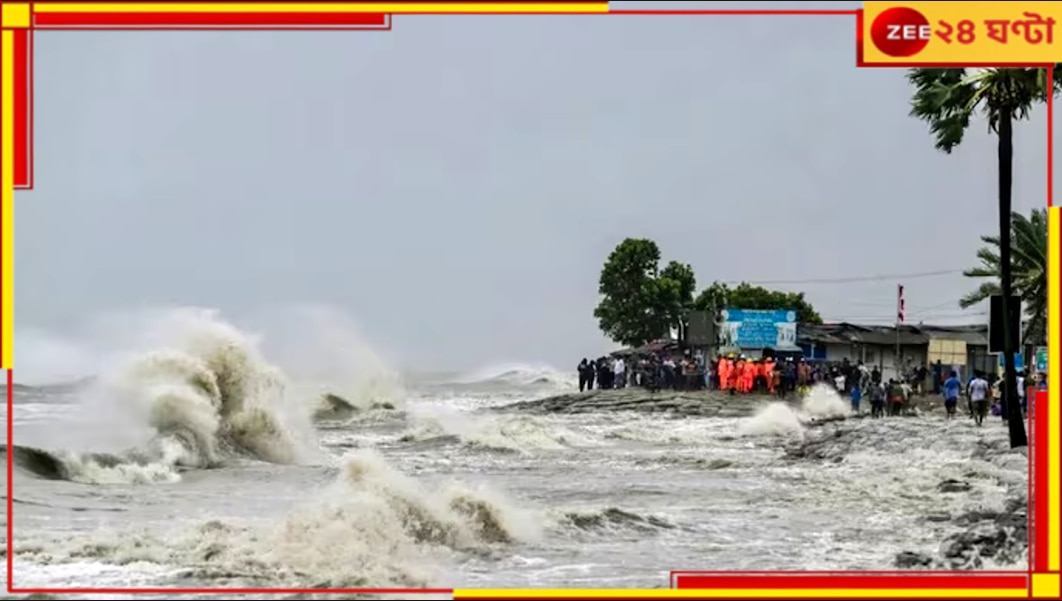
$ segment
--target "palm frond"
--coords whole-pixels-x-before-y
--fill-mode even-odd
[[[915,91],[912,97],[910,115],[928,124],[938,150],[949,153],[961,144],[965,131],[968,127],[972,118],[971,101],[977,93],[977,88],[965,82],[966,76],[966,69],[931,69],[919,68],[910,70],[907,76]]]
[[[966,130],[975,115],[982,114],[986,120],[989,131],[996,133],[1001,115],[1008,114],[1017,120],[1027,119],[1034,105],[1046,100],[1048,85],[1045,68],[937,69],[920,68],[908,70],[907,78],[914,89],[912,96],[910,115],[927,123],[937,149],[949,154],[961,144]],[[1052,85],[1056,92],[1062,90],[1062,74],[1055,70]]]
[[[979,89],[980,94],[984,100],[982,107],[989,124],[990,131],[996,132],[1001,114],[1009,114],[1015,119],[1028,119],[1032,106],[1046,99],[1046,84],[1043,80],[1044,70],[1031,68],[994,68],[981,71],[980,77],[974,85]]]
[[[1056,63],[1052,71],[1052,82],[1047,82],[1047,69],[1037,69],[1037,83],[1038,89],[1042,90],[1045,96],[1049,85],[1051,84],[1052,94],[1056,96],[1062,91],[1062,63]]]
[[[960,308],[965,309],[980,303],[994,295],[1001,294],[998,282],[984,282],[975,290],[965,295],[960,299],[959,304]]]
[[[966,277],[975,278],[999,278],[999,269],[973,268],[972,269],[965,270],[961,273]]]
[[[1047,70],[1042,68],[940,69],[917,68],[907,71],[907,78],[913,89],[909,115],[926,123],[938,150],[949,154],[963,142],[965,132],[974,117],[984,117],[990,131],[997,132],[1002,116],[1006,115],[1015,120],[1027,119],[1035,105],[1045,101],[1049,94],[1062,94],[1062,62],[1052,69],[1051,81],[1047,80]],[[1015,213],[1011,217],[1011,263],[1009,267],[1013,276],[1014,291],[1024,299],[1027,313],[1031,319],[1044,320],[1046,312],[1047,228],[1046,212],[1037,209],[1027,216]],[[999,236],[981,236],[983,246],[976,251],[977,265],[963,272],[965,276],[986,280],[959,301],[964,309],[999,293],[999,276],[1001,269]]]
[[[1047,225],[1046,210],[1036,208],[1028,216],[1016,212],[1011,215],[1011,263],[1014,293],[1022,297],[1026,316],[1031,320],[1046,320],[1047,276]],[[978,304],[992,295],[1000,293],[999,276],[1001,267],[999,255],[999,236],[982,236],[982,240],[986,245],[979,248],[976,254],[979,264],[962,272],[966,277],[989,280],[980,284],[978,288],[964,296],[960,301],[960,307],[965,308]]]

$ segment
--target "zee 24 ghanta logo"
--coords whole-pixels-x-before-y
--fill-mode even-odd
[[[1024,42],[1030,45],[1052,44],[1055,19],[1030,12],[1022,12],[1023,19],[963,19],[952,22],[940,20],[934,25],[920,12],[912,8],[899,6],[888,8],[877,15],[870,27],[871,41],[878,50],[888,56],[897,58],[910,57],[924,50],[931,40],[935,38],[946,44],[970,45],[982,36],[999,44],[1018,43]]]

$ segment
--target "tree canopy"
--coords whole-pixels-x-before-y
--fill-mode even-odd
[[[629,345],[640,345],[663,337],[681,318],[683,314],[692,304],[696,281],[691,266],[672,261],[662,270],[658,269],[661,255],[658,245],[653,240],[629,238],[619,244],[607,258],[599,277],[599,293],[602,297],[594,312],[602,331],[615,341]]]
[[[1028,118],[1034,105],[1045,101],[1048,88],[1047,70],[1042,68],[1000,68],[978,69],[954,68],[917,68],[909,70],[908,79],[914,89],[911,105],[910,115],[928,124],[936,149],[949,154],[962,143],[966,131],[975,117],[983,116],[990,132],[997,134],[1002,120],[1023,120]],[[1052,86],[1056,94],[1062,85],[1062,65],[1055,65]]]
[[[789,292],[773,290],[743,282],[732,288],[726,284],[717,281],[701,292],[694,301],[694,305],[697,309],[708,310],[730,307],[746,309],[792,309],[796,311],[798,322],[816,324],[822,324],[822,319],[805,297],[804,292]]]
[[[715,282],[695,297],[697,286],[692,266],[673,260],[660,270],[661,252],[654,240],[629,238],[621,242],[608,256],[601,271],[598,290],[601,298],[594,312],[601,330],[614,341],[627,345],[636,346],[665,337],[671,328],[680,324],[691,309],[710,310],[727,306],[751,309],[774,309],[783,308],[796,310],[800,321],[818,323],[823,321],[801,293],[774,291],[744,283],[732,289],[722,282]]]

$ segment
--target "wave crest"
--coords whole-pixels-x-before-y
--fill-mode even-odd
[[[84,541],[65,558],[51,556],[59,561],[90,557],[117,564],[139,561],[182,566],[182,576],[223,580],[231,588],[233,579],[247,585],[291,587],[291,583],[324,588],[430,587],[442,580],[442,564],[456,551],[480,553],[499,545],[532,541],[540,535],[541,520],[538,514],[517,509],[509,502],[491,491],[459,486],[438,489],[427,487],[392,468],[377,452],[365,450],[346,455],[333,482],[315,494],[315,499],[292,511],[277,528],[214,520],[181,535],[166,538],[134,533],[108,535],[115,538]]]
[[[463,375],[455,379],[452,383],[467,385],[489,385],[525,387],[575,388],[578,384],[577,374],[560,370],[543,364],[505,363],[491,365]]]
[[[738,429],[740,434],[746,436],[763,436],[767,435],[784,436],[791,435],[802,436],[809,424],[815,421],[844,419],[850,413],[850,407],[830,385],[817,384],[803,397],[799,408],[794,407],[788,403],[779,401],[767,404],[754,415],[742,421]]]
[[[288,381],[279,369],[265,361],[257,347],[257,340],[219,319],[215,311],[183,310],[168,314],[149,328],[149,347],[123,355],[86,391],[91,427],[111,439],[134,438],[134,449],[112,454],[56,452],[19,465],[40,477],[68,479],[91,484],[108,483],[126,473],[132,482],[177,480],[180,468],[210,468],[239,457],[289,465],[309,458],[317,448],[308,410],[287,398]],[[130,435],[130,430],[142,431],[142,435]]]

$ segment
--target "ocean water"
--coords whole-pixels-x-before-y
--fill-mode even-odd
[[[15,585],[20,588],[123,587],[234,588],[667,587],[670,569],[892,569],[899,551],[938,555],[942,541],[961,527],[945,518],[976,510],[999,511],[1028,482],[1025,457],[1005,450],[1006,429],[997,421],[978,429],[967,418],[948,422],[938,415],[885,420],[849,419],[846,403],[822,389],[795,405],[734,398],[748,407],[745,418],[717,419],[623,412],[546,415],[497,410],[514,402],[572,392],[574,377],[541,365],[500,365],[469,373],[404,376],[391,372],[369,352],[337,338],[325,341],[328,353],[267,353],[268,345],[205,311],[179,311],[158,318],[139,341],[109,356],[93,381],[71,388],[19,388],[15,397],[14,556]],[[785,450],[816,440],[821,458],[795,458]],[[1021,558],[1008,563],[972,561],[970,567],[1021,568]],[[968,485],[961,494],[941,492],[939,484],[952,479]],[[322,400],[323,393],[339,395],[351,406]],[[234,598],[219,592],[194,598]]]

